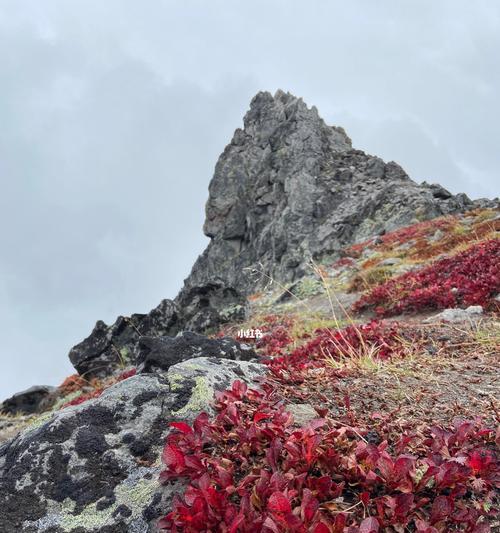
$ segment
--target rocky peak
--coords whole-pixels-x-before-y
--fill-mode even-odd
[[[273,204],[273,200],[286,193],[285,188],[291,177],[297,182],[320,173],[322,154],[344,152],[351,149],[351,142],[342,128],[327,126],[319,116],[316,107],[308,108],[302,99],[279,90],[274,97],[269,92],[260,92],[252,99],[249,110],[244,117],[244,129],[236,129],[232,140],[217,163],[214,176],[209,187],[209,199],[206,206],[205,234],[211,238],[218,237],[227,240],[252,237],[252,224],[266,210],[272,218],[272,212],[263,208]]]
[[[260,92],[253,99],[244,120],[244,129],[238,129],[217,162],[209,190],[204,231],[212,240],[194,267],[176,301],[182,306],[189,305],[194,294],[211,283],[245,295],[258,289],[271,278],[284,283],[293,282],[309,271],[309,261],[335,255],[345,246],[377,234],[421,220],[472,208],[474,204],[463,194],[453,195],[440,186],[414,183],[399,165],[393,162],[387,163],[352,147],[351,141],[342,128],[325,124],[315,107],[309,108],[301,99],[279,90],[274,96],[267,92]],[[264,273],[259,279],[248,275],[253,268]]]

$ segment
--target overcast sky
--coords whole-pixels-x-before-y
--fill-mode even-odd
[[[496,0],[476,2],[456,0],[246,1],[0,0],[0,399],[33,384],[56,384],[73,371],[66,356],[70,347],[89,334],[97,318],[111,323],[117,315],[148,311],[164,297],[174,297],[206,242],[201,230],[208,184],[217,158],[240,122],[252,96],[259,90],[286,89],[316,106],[327,122],[344,126],[356,147],[400,163],[414,179],[441,183],[454,192],[464,191],[472,197],[499,195],[500,51],[500,3]]]

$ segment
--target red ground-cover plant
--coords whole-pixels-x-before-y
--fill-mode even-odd
[[[446,232],[452,229],[457,223],[457,218],[448,216],[431,220],[425,221],[406,227],[394,231],[381,236],[381,238],[383,245],[387,246],[404,244],[414,239],[419,239],[431,236],[434,233],[439,229],[440,230]]]
[[[322,328],[315,330],[313,335],[302,345],[298,347],[290,353],[280,353],[263,361],[268,367],[273,375],[290,383],[302,381],[305,374],[311,368],[323,367],[327,358],[337,359],[370,353],[383,360],[396,355],[402,355],[404,350],[401,340],[401,331],[397,323],[387,323],[374,320],[366,324],[348,326],[342,329],[335,330],[328,328]]]
[[[418,223],[387,233],[379,237],[379,246],[383,249],[388,249],[410,242],[408,241],[423,239],[430,236],[438,230],[445,231],[450,231],[457,223],[456,217],[447,216]],[[373,238],[366,241],[353,245],[346,250],[347,254],[357,257],[364,249],[374,244]]]
[[[265,331],[263,337],[256,342],[256,347],[261,350],[261,353],[268,355],[274,354],[276,355],[285,353],[286,350],[293,341],[293,339],[289,333],[292,322],[287,322],[285,323],[281,323]]]
[[[94,390],[84,393],[70,401],[64,404],[63,404],[61,408],[78,405],[83,403],[87,401],[98,397],[108,388],[112,385],[135,375],[137,369],[133,368],[128,370],[127,370],[105,382],[103,386],[95,388]]]
[[[362,297],[354,306],[355,312],[373,308],[380,316],[388,316],[400,313],[474,305],[490,306],[493,296],[500,292],[500,240],[492,239],[474,245],[459,254],[441,259],[424,268],[401,275],[373,288],[370,292]]]
[[[450,531],[485,532],[490,530],[481,518],[493,514],[491,506],[500,482],[498,460],[494,452],[494,431],[481,425],[479,421],[461,422],[450,428],[432,427],[419,434],[403,433],[395,443],[384,440],[377,445],[368,443],[366,428],[351,428],[326,419],[317,419],[298,429],[284,407],[274,396],[273,388],[268,384],[259,392],[236,380],[230,390],[216,394],[217,416],[212,420],[203,412],[191,425],[174,421],[163,452],[164,470],[160,478],[164,482],[184,477],[188,484],[184,496],[175,496],[171,511],[160,523],[161,528],[173,532],[281,533],[375,533],[381,531],[435,533]]]
[[[286,315],[268,315],[263,318],[261,323],[258,327],[264,335],[256,341],[256,346],[262,354],[267,355],[284,353],[291,343],[293,343],[293,339],[289,333],[294,324],[294,319]]]

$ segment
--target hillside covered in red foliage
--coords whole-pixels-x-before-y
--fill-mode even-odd
[[[344,317],[333,316],[330,322],[311,318],[311,311],[255,316],[249,326],[262,329],[262,339],[246,339],[255,345],[268,369],[267,377],[252,388],[239,381],[214,399],[215,416],[202,413],[192,425],[174,421],[163,452],[163,483],[182,478],[188,483],[185,493],[176,497],[171,510],[159,524],[168,532],[364,533],[389,532],[445,533],[449,531],[488,532],[497,515],[500,480],[498,412],[495,401],[485,410],[475,398],[474,383],[493,383],[499,342],[494,323],[491,336],[477,326],[457,330],[451,325],[425,326],[417,320],[410,324],[373,320],[359,322],[341,305]],[[500,251],[495,214],[481,213],[471,216],[471,223],[452,217],[428,221],[382,236],[379,243],[369,241],[351,247],[330,271],[317,268],[332,305],[331,287],[338,288],[337,275],[351,287],[367,288],[353,306],[353,313],[373,312],[383,317],[474,305],[483,305],[487,320],[494,320],[498,309]],[[469,382],[458,396],[444,392],[456,379],[455,372]],[[401,273],[384,266],[386,262],[410,267]],[[306,306],[322,297],[313,292],[305,297]],[[310,407],[307,418],[299,415],[304,405]],[[437,381],[433,376],[437,369],[443,377]],[[251,301],[264,300],[261,293]]]

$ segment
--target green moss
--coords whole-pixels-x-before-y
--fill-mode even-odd
[[[126,347],[122,347],[119,351],[120,356],[121,360],[122,363],[126,364],[130,363],[131,360],[130,353],[129,349]]]

